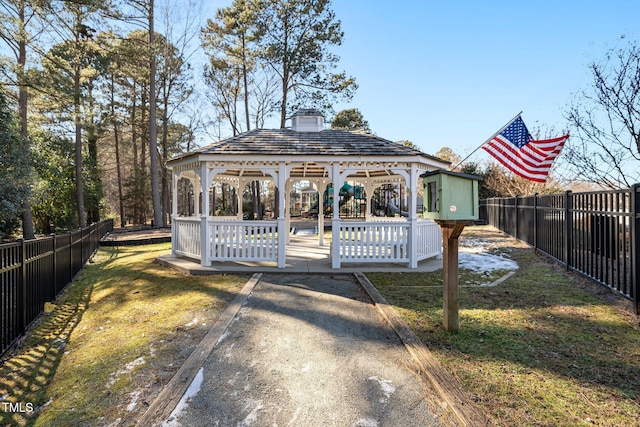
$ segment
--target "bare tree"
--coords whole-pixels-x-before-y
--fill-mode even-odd
[[[629,186],[640,181],[640,115],[640,48],[636,42],[628,42],[623,48],[609,50],[603,60],[591,63],[589,67],[593,80],[592,88],[579,92],[565,114],[571,125],[572,140],[564,150],[563,161],[570,166],[575,176],[597,183],[606,188],[618,188],[622,186]]]

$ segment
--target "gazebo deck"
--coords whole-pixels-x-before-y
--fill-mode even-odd
[[[277,267],[277,262],[257,261],[237,261],[217,262],[210,266],[202,266],[198,260],[192,258],[165,256],[158,258],[158,262],[189,274],[200,275],[223,273],[283,272],[290,273],[334,273],[377,272],[428,272],[442,268],[442,258],[438,256],[420,261],[417,268],[409,268],[406,264],[394,263],[369,263],[365,264],[351,263],[343,263],[339,269],[332,268],[330,256],[330,245],[318,246],[317,236],[297,236],[293,235],[286,247],[286,266],[284,270]]]

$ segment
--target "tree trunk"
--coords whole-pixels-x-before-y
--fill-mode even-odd
[[[19,40],[18,67],[18,81],[19,87],[18,102],[20,122],[20,133],[22,138],[28,141],[28,129],[27,112],[28,100],[26,88],[24,80],[25,75],[26,55],[26,40],[21,36]],[[35,238],[32,213],[29,200],[22,201],[22,221],[23,239],[30,240]],[[21,27],[25,26],[26,19],[25,14],[25,3],[21,2],[19,9],[19,19]],[[25,155],[29,156],[30,147],[29,143]]]
[[[126,225],[124,203],[123,187],[121,165],[120,155],[119,140],[119,132],[117,124],[114,119],[114,133],[115,145],[116,167],[117,177],[118,193],[119,207],[120,223],[121,227],[125,227]]]
[[[282,81],[282,90],[281,113],[281,121],[280,126],[283,130],[286,126],[287,103],[288,83],[289,76],[288,73],[288,69],[284,66]]]
[[[155,92],[156,88],[155,82],[156,74],[156,54],[152,53],[150,65],[149,82],[149,143],[150,165],[152,199],[154,224],[152,225],[157,228],[165,225],[163,219],[161,205],[159,186],[159,163],[157,145],[156,101],[156,96]],[[154,21],[154,0],[150,0],[149,5],[149,41],[153,53],[155,44]]]
[[[136,83],[134,79],[133,83],[132,92],[131,122],[131,133],[133,157],[134,194],[133,208],[132,216],[134,225],[139,223],[139,211],[137,199],[138,195],[137,187],[138,183],[137,176],[138,176],[140,164],[138,154],[136,119],[137,102],[136,91]]]
[[[122,173],[121,169],[119,131],[115,110],[114,79],[113,73],[111,76],[111,111],[114,134],[116,164],[118,192],[118,200],[120,220],[120,226],[124,228],[126,224],[125,217],[124,201],[123,190]]]
[[[246,42],[244,34],[242,36],[242,48],[243,56],[242,67],[243,73],[244,95],[245,116],[246,122],[246,131],[250,130],[249,100],[248,81],[248,76],[246,52]]]
[[[82,128],[80,116],[80,71],[79,66],[76,66],[74,73],[74,97],[75,131],[75,169],[76,191],[78,216],[80,228],[85,228],[87,225],[85,208],[84,203],[83,177],[82,174]]]
[[[165,88],[164,92],[163,109],[164,107],[163,115],[162,138],[162,153],[161,176],[161,191],[162,213],[162,217],[163,227],[168,224],[167,219],[169,212],[169,200],[168,171],[166,165],[168,158],[168,107],[168,95]]]

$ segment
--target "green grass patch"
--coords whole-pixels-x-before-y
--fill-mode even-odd
[[[489,227],[469,227],[462,235],[461,246],[466,239],[482,239],[489,252],[507,255],[519,264],[519,268],[513,276],[494,287],[474,286],[460,288],[460,329],[458,334],[447,333],[442,326],[442,272],[399,274],[366,274],[369,279],[399,313],[449,372],[459,379],[464,389],[479,404],[498,426],[625,426],[640,425],[640,331],[637,318],[629,312],[627,301],[615,297],[608,290],[577,275],[570,273],[516,241]],[[476,280],[473,271],[460,270],[460,283]]]
[[[0,366],[0,396],[7,402],[30,403],[35,410],[31,413],[12,413],[0,410],[0,425],[132,425],[178,369],[228,304],[238,293],[249,277],[239,275],[187,276],[153,262],[156,258],[169,252],[170,243],[143,246],[102,248],[81,274],[81,278],[70,284],[58,300],[54,311],[42,317],[13,355]]]

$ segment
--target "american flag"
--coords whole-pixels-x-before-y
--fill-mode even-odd
[[[513,121],[481,147],[507,168],[517,175],[529,180],[537,182],[545,182],[550,169],[555,159],[560,153],[569,135],[565,135],[560,137],[546,140],[533,140],[521,117],[517,116]]]

